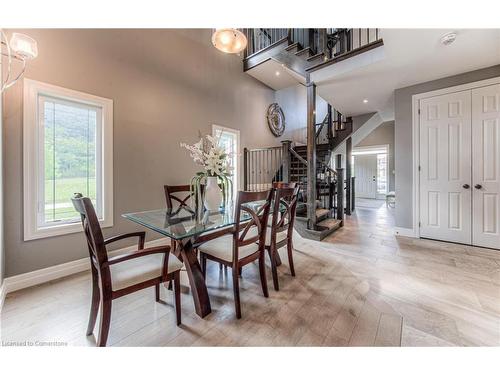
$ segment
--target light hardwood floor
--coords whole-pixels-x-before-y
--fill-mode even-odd
[[[500,345],[500,252],[496,251],[434,241],[392,236],[393,218],[391,209],[359,207],[354,215],[347,219],[345,226],[321,243],[295,238],[296,279],[290,276],[286,260],[279,270],[281,290],[276,293],[272,288],[271,276],[269,271],[270,298],[264,298],[261,293],[256,264],[245,267],[241,281],[242,320],[235,319],[230,272],[220,272],[217,264],[208,261],[208,285],[213,311],[206,319],[195,316],[187,281],[183,274],[183,325],[176,327],[172,293],[163,287],[162,296],[166,303],[155,303],[153,288],[114,301],[110,334],[108,345],[123,346],[397,346],[469,346]],[[89,305],[90,274],[86,272],[7,295],[1,318],[1,338],[4,343],[12,341],[59,341],[74,345],[95,345],[95,338],[85,336]]]

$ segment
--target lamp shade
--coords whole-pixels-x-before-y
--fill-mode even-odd
[[[36,58],[38,54],[37,43],[34,39],[26,35],[19,33],[13,33],[10,42],[10,47],[14,53],[26,60],[30,60]]]
[[[247,44],[247,39],[245,35],[240,31],[236,29],[232,28],[223,28],[221,29],[216,29],[212,35],[212,44],[219,50],[226,53],[238,53],[242,51],[246,48]]]

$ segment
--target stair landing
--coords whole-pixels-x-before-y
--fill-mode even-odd
[[[322,241],[326,237],[335,231],[343,225],[342,221],[337,219],[328,217],[329,211],[330,210],[319,208],[315,210],[316,212],[317,221],[315,230],[311,230],[307,228],[307,218],[305,217],[296,216],[295,224],[295,228],[299,233],[302,237],[313,240]]]

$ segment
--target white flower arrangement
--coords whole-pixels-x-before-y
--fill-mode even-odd
[[[232,182],[230,178],[232,174],[233,166],[230,164],[234,153],[227,153],[225,149],[218,143],[220,139],[209,135],[202,136],[200,133],[200,140],[192,146],[182,142],[180,146],[188,150],[193,161],[198,165],[203,167],[204,171],[197,172],[191,181],[191,193],[197,202],[203,201],[201,185],[204,180],[208,177],[217,177],[218,183],[222,190],[224,206],[232,196]],[[198,204],[197,206],[202,206]]]
[[[205,170],[207,176],[212,177],[230,177],[233,168],[231,165],[231,161],[232,153],[227,154],[223,147],[219,145],[219,139],[209,135],[204,136],[200,136],[200,140],[196,143],[192,145],[189,145],[185,143],[180,143],[181,147],[186,148],[190,153],[190,155],[196,164],[202,166]]]

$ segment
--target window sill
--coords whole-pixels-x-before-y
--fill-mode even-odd
[[[61,236],[74,233],[83,232],[83,228],[81,222],[75,222],[77,223],[63,224],[61,225],[43,228],[33,228],[25,230],[24,235],[24,241],[29,241],[38,239],[54,237]],[[101,228],[105,228],[113,226],[113,220],[106,220],[99,221]]]

